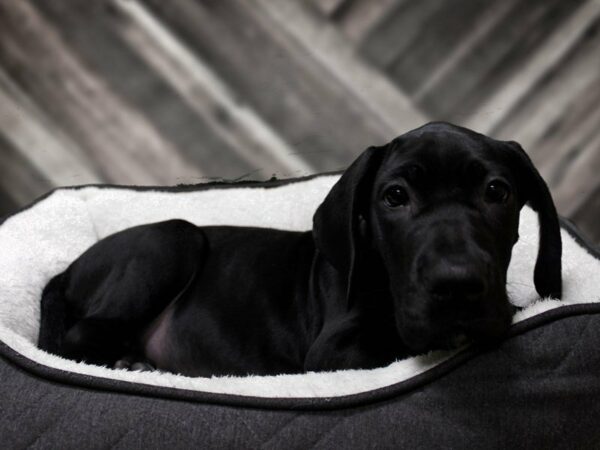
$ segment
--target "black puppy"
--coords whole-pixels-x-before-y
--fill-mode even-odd
[[[466,129],[443,123],[431,123],[397,138],[385,146],[368,148],[345,172],[315,213],[312,233],[241,227],[198,227],[180,219],[136,227],[114,234],[97,243],[48,284],[43,294],[40,347],[68,358],[112,366],[136,368],[148,363],[162,370],[194,376],[273,374],[384,366],[397,359],[434,349],[452,347],[460,337],[488,343],[501,339],[510,325],[513,310],[506,295],[506,274],[513,244],[518,240],[519,211],[527,201],[539,214],[540,240],[534,280],[539,295],[561,297],[561,236],[556,211],[546,185],[523,150],[517,143],[498,141]]]

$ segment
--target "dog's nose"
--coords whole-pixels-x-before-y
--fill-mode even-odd
[[[472,301],[477,300],[485,294],[486,288],[486,282],[481,270],[476,266],[443,265],[439,265],[429,276],[429,292],[436,298],[443,300],[450,300],[455,299],[461,301]]]

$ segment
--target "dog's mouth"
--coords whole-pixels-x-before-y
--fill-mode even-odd
[[[508,330],[509,326],[496,320],[492,321],[488,319],[488,324],[486,329],[482,329],[478,326],[459,326],[444,333],[439,334],[434,337],[431,342],[432,349],[445,350],[451,350],[459,348],[469,344],[477,344],[485,346],[491,346],[501,341],[505,336]]]
[[[454,314],[446,314],[432,313],[431,309],[411,310],[405,308],[398,316],[396,321],[399,334],[404,344],[415,354],[423,353],[434,350],[453,350],[469,344],[476,344],[484,346],[494,346],[505,338],[510,327],[515,309],[506,299],[500,302],[491,303],[481,311],[459,311]]]
[[[461,327],[442,332],[436,330],[424,329],[409,334],[404,332],[403,341],[413,354],[420,354],[436,350],[454,350],[472,344],[476,344],[484,346],[492,346],[500,342],[506,334],[508,327],[503,327],[502,330],[497,326],[498,331],[484,333]]]

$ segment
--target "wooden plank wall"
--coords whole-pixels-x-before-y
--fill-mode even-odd
[[[55,186],[98,182],[145,184],[191,183],[214,179],[287,177],[343,168],[368,145],[381,143],[428,120],[449,120],[501,138],[521,141],[549,182],[560,212],[573,220],[596,242],[600,242],[600,82],[600,0],[459,0],[448,2],[433,0],[187,0],[99,0],[91,3],[74,0],[0,1],[0,214],[9,212]]]

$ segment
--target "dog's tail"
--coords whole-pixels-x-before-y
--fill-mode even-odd
[[[64,274],[61,273],[50,280],[43,291],[41,301],[40,328],[38,342],[39,348],[50,353],[59,354],[63,340],[66,334],[68,325],[66,302],[64,291]]]

